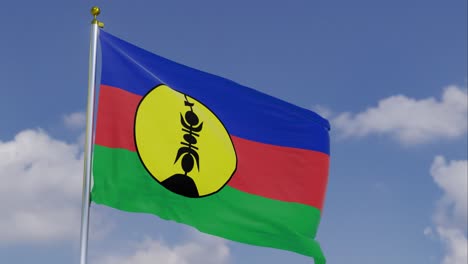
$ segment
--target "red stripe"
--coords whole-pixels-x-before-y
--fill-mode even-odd
[[[96,125],[95,144],[113,148],[121,148],[136,151],[136,147],[134,143],[134,133],[133,128],[134,124],[135,112],[142,97],[126,91],[124,90],[105,85],[101,85],[99,95],[97,120]]]
[[[328,155],[320,152],[272,145],[260,143],[233,136],[232,137],[238,159],[238,165],[235,173],[228,185],[241,191],[273,199],[310,205],[322,210],[328,177],[329,159]],[[102,85],[100,89],[97,123],[96,144],[113,148],[121,148],[136,151],[133,134],[134,117],[138,104],[142,97],[114,87]]]
[[[256,142],[232,136],[238,159],[238,163],[235,175],[231,179],[228,185],[242,191],[274,199],[290,202],[296,202],[310,205],[322,210],[327,183],[328,173],[329,156],[320,152],[270,145]]]

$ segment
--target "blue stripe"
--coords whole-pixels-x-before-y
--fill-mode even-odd
[[[143,96],[154,87],[163,83],[174,89],[193,97],[207,106],[220,118],[230,134],[247,139],[268,144],[313,150],[329,154],[329,122],[314,112],[297,106],[215,75],[203,72],[174,62],[151,53],[101,30],[100,37],[102,59],[101,84],[113,86]]]

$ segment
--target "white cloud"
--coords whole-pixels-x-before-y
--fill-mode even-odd
[[[80,148],[82,150],[83,150],[85,143],[86,136],[85,132],[86,124],[86,113],[84,112],[75,112],[63,116],[63,123],[65,127],[72,130],[76,130],[80,131],[80,133],[77,138],[76,142]]]
[[[430,227],[426,227],[423,232],[423,233],[425,236],[430,237],[432,238],[433,236],[433,232],[431,228]]]
[[[79,234],[81,194],[83,165],[82,156],[78,146],[54,139],[41,130],[26,130],[17,134],[13,140],[5,142],[0,141],[0,212],[0,243],[7,243],[31,241],[62,240],[72,238],[76,239]]]
[[[441,156],[437,156],[434,160],[430,172],[435,182],[443,191],[443,195],[438,202],[434,215],[434,222],[436,226],[435,230],[446,248],[446,253],[442,263],[445,264],[464,264],[468,263],[467,251],[468,247],[467,233],[468,225],[467,209],[468,191],[468,160],[453,161],[447,162],[445,158]]]
[[[320,105],[316,105],[312,107],[312,110],[316,112],[318,114],[324,118],[328,119],[332,117],[333,116],[333,112],[328,108],[326,106]]]
[[[437,231],[440,237],[446,248],[446,252],[445,256],[442,261],[442,264],[464,264],[468,263],[467,250],[468,245],[467,240],[466,231],[464,234],[460,229],[452,228],[448,228],[438,227]]]
[[[450,218],[460,225],[465,225],[465,230],[468,218],[467,215],[468,199],[467,195],[468,179],[468,164],[467,160],[452,161],[448,162],[441,156],[437,156],[434,160],[431,169],[431,174],[434,180],[440,188],[444,191],[444,195],[439,204],[440,209],[445,208],[450,208],[449,212],[444,212],[444,215],[449,214]],[[447,221],[447,219],[440,219],[440,221]]]
[[[404,143],[412,144],[421,143],[443,138],[455,138],[464,135],[467,131],[467,124],[468,100],[466,88],[465,89],[455,86],[449,86],[444,89],[441,99],[428,98],[419,100],[407,97],[403,95],[396,95],[379,101],[377,106],[369,108],[362,112],[356,114],[348,113],[343,113],[339,115],[332,120],[333,126],[339,130],[345,136],[365,136],[371,134],[388,134],[393,136]]]
[[[86,114],[83,112],[75,112],[64,116],[63,119],[65,126],[71,129],[84,129],[84,128],[86,124]]]
[[[97,264],[151,264],[155,263],[176,264],[225,264],[229,263],[229,249],[226,244],[226,240],[219,238],[203,234],[197,234],[188,241],[179,245],[171,246],[161,241],[147,239],[138,244],[134,248],[134,252],[128,255],[115,254],[103,257],[96,261]]]

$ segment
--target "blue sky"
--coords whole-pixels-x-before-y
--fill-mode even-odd
[[[411,263],[466,264],[467,225],[467,2],[463,0],[443,1],[423,0],[403,1],[243,1],[228,2],[214,1],[6,1],[0,10],[0,31],[4,35],[0,44],[0,173],[0,263],[79,263],[79,222],[81,195],[83,114],[86,104],[90,19],[89,8],[94,5],[100,5],[106,31],[153,52],[186,65],[216,74],[325,115],[332,123],[331,164],[328,191],[322,220],[317,237],[330,263],[376,264]],[[91,215],[90,263],[136,263],[201,264],[312,263],[312,259],[294,253],[246,245],[202,235],[190,228],[147,215],[126,213],[93,204]]]

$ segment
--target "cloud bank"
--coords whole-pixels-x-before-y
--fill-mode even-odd
[[[415,144],[428,142],[440,139],[447,139],[456,138],[466,134],[467,130],[468,97],[466,88],[454,86],[449,86],[444,89],[440,99],[431,98],[421,99],[420,100],[401,95],[392,96],[379,101],[377,105],[355,114],[347,112],[338,115],[332,121],[333,126],[345,137],[360,137],[372,134],[386,134],[394,137],[404,144]]]
[[[82,154],[76,144],[71,144],[51,138],[42,130],[26,130],[17,134],[13,140],[5,142],[0,141],[0,191],[0,243],[5,242],[11,243],[15,242],[57,240],[61,240],[79,237],[80,212],[83,163]]]
[[[225,240],[215,237],[198,233],[200,234],[194,234],[192,238],[188,241],[175,246],[171,246],[161,241],[147,239],[135,245],[132,253],[127,255],[117,254],[113,254],[99,258],[95,263],[100,264],[152,264],[156,263],[175,264],[225,264],[229,263],[230,252]]]
[[[448,162],[443,156],[436,156],[433,162],[430,170],[432,177],[435,182],[443,191],[443,195],[437,204],[434,216],[435,230],[438,236],[444,245],[446,250],[442,263],[445,264],[464,264],[468,263],[467,251],[468,251],[467,229],[468,221],[467,213],[468,207],[468,196],[467,192],[468,184],[468,160],[462,160]]]
[[[63,121],[66,127],[70,129],[84,129],[86,124],[86,114],[83,112],[74,112],[63,117]]]

